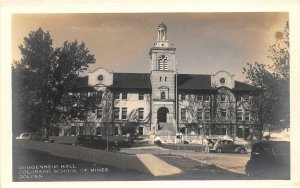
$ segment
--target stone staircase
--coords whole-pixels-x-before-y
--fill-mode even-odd
[[[159,131],[158,129],[156,133],[159,136],[164,136],[175,135],[176,133],[175,127],[173,123],[159,123],[160,127]]]

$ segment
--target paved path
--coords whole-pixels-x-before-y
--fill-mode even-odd
[[[162,148],[160,147],[154,146],[147,148],[149,147],[136,148],[134,149],[130,148],[122,149],[121,152],[133,154],[166,154],[178,156],[181,156],[192,159],[196,161],[201,163],[212,164],[220,168],[233,172],[241,174],[245,174],[245,166],[247,162],[250,158],[250,154],[243,154],[221,153],[205,153],[201,154],[201,152],[195,152],[192,150],[171,150]]]
[[[182,171],[178,168],[169,164],[155,156],[151,154],[137,154],[138,159],[143,163],[154,176],[168,176],[178,174],[180,174]]]

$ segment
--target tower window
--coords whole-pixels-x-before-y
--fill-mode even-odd
[[[161,99],[166,99],[166,96],[165,92],[161,92]]]
[[[167,81],[167,77],[165,77],[165,81]]]
[[[168,70],[168,57],[165,55],[161,55],[160,57],[159,55],[158,62],[159,70]]]
[[[162,76],[160,76],[160,81],[162,81]]]

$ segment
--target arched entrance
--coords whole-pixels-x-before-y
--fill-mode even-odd
[[[169,112],[168,108],[164,107],[161,107],[157,112],[157,122],[160,123],[166,123],[167,121],[167,115]]]

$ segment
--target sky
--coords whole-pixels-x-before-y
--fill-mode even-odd
[[[150,72],[149,51],[157,39],[157,26],[162,22],[166,24],[168,28],[168,41],[176,47],[176,53],[177,69],[179,73],[200,74],[213,74],[221,70],[225,70],[234,75],[237,80],[244,81],[245,77],[242,72],[247,62],[252,63],[257,62],[267,64],[272,62],[267,58],[269,46],[276,42],[275,33],[278,31],[283,31],[286,23],[289,18],[288,13],[278,13],[274,12],[264,13],[236,13],[101,13],[89,14],[85,13],[77,14],[16,14],[12,15],[12,56],[13,60],[17,60],[21,58],[20,51],[17,47],[23,43],[24,39],[31,31],[35,31],[40,27],[45,31],[49,31],[52,39],[54,47],[62,46],[64,41],[72,41],[76,40],[85,43],[91,54],[95,55],[96,63],[88,68],[90,72],[98,68],[104,68],[114,72],[139,72],[146,73]]]

